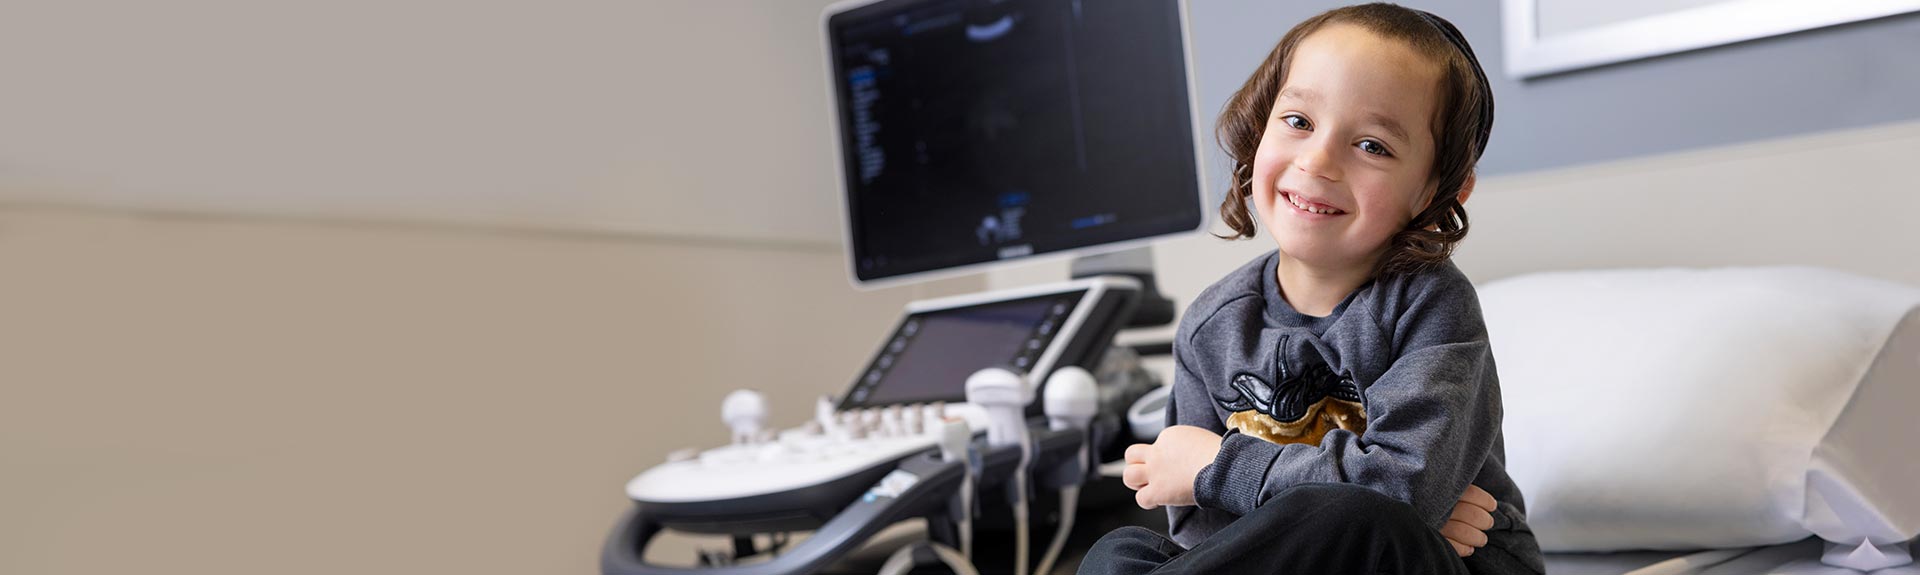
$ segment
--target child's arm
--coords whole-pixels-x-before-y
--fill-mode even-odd
[[[1169,454],[1188,454],[1178,466],[1182,471],[1171,471],[1176,465],[1148,467],[1143,450],[1153,450],[1148,444],[1127,445],[1127,471],[1123,471],[1121,481],[1130,488],[1135,488],[1135,500],[1143,509],[1163,505],[1160,501],[1171,489],[1171,497],[1188,501],[1183,504],[1167,504],[1167,536],[1189,549],[1209,534],[1232,522],[1237,517],[1221,517],[1221,513],[1203,512],[1192,507],[1192,478],[1219,453],[1219,437],[1227,432],[1227,426],[1213,410],[1213,400],[1176,349],[1173,358],[1173,394],[1167,395],[1167,427],[1154,442],[1154,447],[1164,440],[1171,442],[1184,433],[1198,438],[1213,437],[1211,450],[1169,450]],[[1150,469],[1157,469],[1165,477],[1156,488],[1161,492],[1150,492],[1147,475]]]
[[[1239,434],[1227,434],[1214,461],[1194,478],[1192,490],[1198,506],[1243,516],[1286,487],[1308,482],[1334,482],[1366,485],[1412,505],[1436,530],[1444,526],[1461,492],[1472,481],[1490,453],[1501,422],[1501,406],[1495,369],[1476,295],[1462,275],[1455,284],[1414,290],[1405,312],[1392,315],[1397,324],[1383,327],[1392,335],[1392,366],[1364,391],[1369,421],[1363,438],[1345,430],[1331,430],[1318,445],[1296,444],[1282,446]]]
[[[1166,429],[1153,445],[1137,444],[1127,449],[1124,481],[1128,487],[1138,490],[1135,498],[1143,508],[1165,505],[1169,514],[1169,535],[1184,546],[1190,548],[1219,526],[1220,512],[1198,510],[1194,505],[1191,489],[1193,477],[1217,455],[1221,442],[1220,436],[1195,426],[1174,426]],[[1477,486],[1469,484],[1456,503],[1445,525],[1439,530],[1460,557],[1467,557],[1489,542],[1486,531],[1496,526],[1492,514],[1497,512],[1497,500]],[[1204,531],[1193,529],[1192,524],[1216,524]],[[1153,468],[1157,463],[1163,473],[1157,474]],[[1151,493],[1147,489],[1156,485]]]
[[[1153,445],[1137,444],[1129,447],[1126,453],[1128,472],[1138,477],[1123,477],[1123,481],[1136,491],[1136,501],[1144,508],[1165,504],[1169,517],[1169,537],[1189,549],[1206,535],[1214,532],[1238,518],[1215,511],[1195,508],[1192,493],[1195,478],[1200,469],[1214,461],[1226,429],[1205,386],[1191,370],[1176,349],[1174,382],[1166,409],[1167,427]],[[1147,452],[1163,445],[1169,457],[1156,458],[1154,466],[1139,465],[1150,456]],[[1161,479],[1152,485],[1147,475],[1161,475]]]
[[[1213,409],[1205,387],[1176,356],[1176,378],[1166,409],[1167,426],[1152,444],[1132,444],[1125,452],[1126,467],[1123,473],[1123,483],[1136,491],[1136,501],[1144,510],[1159,506],[1188,507],[1196,505],[1193,491],[1194,479],[1204,467],[1213,463],[1221,448],[1225,425]],[[1191,406],[1182,412],[1182,405]]]

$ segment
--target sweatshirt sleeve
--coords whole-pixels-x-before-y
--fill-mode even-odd
[[[1216,433],[1227,433],[1224,423],[1215,413],[1210,395],[1204,384],[1189,368],[1176,349],[1175,360],[1175,379],[1166,412],[1168,426],[1185,425],[1200,427]],[[1167,506],[1170,538],[1189,549],[1214,532],[1237,519],[1239,515],[1227,515],[1224,511],[1188,506]]]
[[[1288,487],[1311,482],[1333,482],[1363,485],[1410,504],[1435,529],[1444,525],[1458,496],[1475,477],[1491,450],[1500,428],[1501,409],[1496,372],[1476,296],[1462,275],[1454,285],[1411,291],[1404,312],[1380,320],[1391,341],[1392,365],[1362,393],[1369,421],[1363,437],[1342,429],[1329,432],[1318,445],[1299,444],[1279,445],[1236,433],[1227,435],[1217,458],[1196,477],[1195,496],[1200,506],[1243,516]]]

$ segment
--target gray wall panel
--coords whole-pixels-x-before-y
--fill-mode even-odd
[[[1481,166],[1482,174],[1494,175],[1597,162],[1810,133],[1920,119],[1920,14],[1910,14],[1519,81],[1505,75],[1498,0],[1430,0],[1401,2],[1407,6],[1429,10],[1454,22],[1469,38],[1493,82],[1497,105],[1496,130]],[[1319,0],[1194,0],[1191,8],[1200,99],[1209,121],[1288,28],[1316,13],[1348,3]],[[1208,141],[1216,182],[1225,168],[1217,145]]]

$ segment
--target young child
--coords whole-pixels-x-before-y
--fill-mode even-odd
[[[1173,342],[1177,365],[1168,427],[1152,445],[1131,445],[1123,478],[1142,507],[1168,506],[1171,539],[1138,526],[1109,533],[1091,551],[1080,573],[1198,572],[1341,573],[1539,573],[1545,570],[1517,488],[1504,469],[1500,392],[1475,289],[1448,258],[1469,227],[1464,209],[1492,125],[1493,101],[1485,76],[1465,39],[1448,21],[1428,13],[1385,3],[1335,9],[1294,26],[1229,102],[1218,123],[1219,136],[1235,163],[1231,192],[1220,208],[1224,221],[1242,239],[1263,227],[1279,246],[1212,285],[1186,311]]]

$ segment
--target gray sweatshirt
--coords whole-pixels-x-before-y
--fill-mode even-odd
[[[1473,573],[1543,573],[1539,548],[1526,522],[1523,496],[1504,470],[1501,401],[1495,366],[1475,289],[1451,261],[1427,273],[1378,277],[1348,295],[1328,317],[1315,317],[1297,312],[1281,297],[1275,274],[1278,254],[1269,252],[1207,288],[1188,308],[1175,337],[1176,374],[1168,424],[1198,426],[1225,435],[1216,460],[1200,472],[1193,487],[1198,507],[1169,507],[1171,537],[1188,549],[1292,485],[1314,482],[1349,483],[1368,487],[1409,504],[1437,531],[1446,521],[1468,483],[1480,486],[1499,502],[1488,544],[1466,560]],[[1271,438],[1317,421],[1321,428],[1284,445]],[[1362,421],[1348,421],[1337,408],[1343,404],[1365,413]]]

